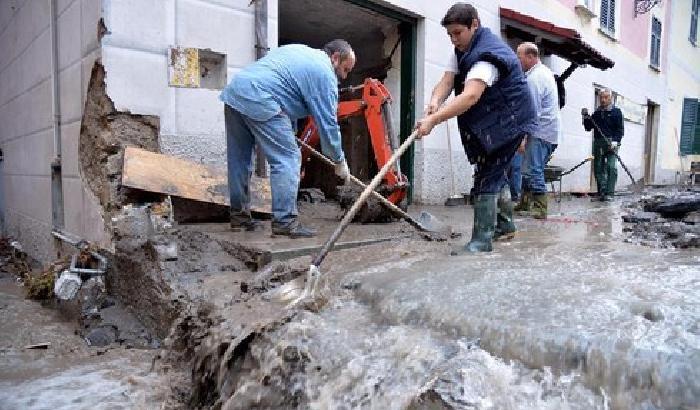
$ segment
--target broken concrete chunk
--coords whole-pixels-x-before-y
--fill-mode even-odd
[[[68,270],[66,270],[61,273],[60,277],[56,281],[54,287],[54,292],[57,298],[63,300],[70,300],[74,298],[81,287],[82,281],[78,274],[73,273]]]
[[[627,223],[637,223],[650,222],[655,220],[659,217],[656,213],[650,212],[640,212],[636,213],[622,216],[623,221]]]
[[[694,212],[688,213],[683,220],[686,224],[700,225],[700,211],[696,211]]]
[[[90,346],[96,346],[100,347],[107,346],[113,343],[117,340],[118,332],[116,327],[112,325],[104,325],[95,328],[90,331],[85,337],[86,343]]]
[[[172,242],[164,244],[155,244],[154,247],[160,261],[174,261],[178,259],[178,248],[176,242]]]

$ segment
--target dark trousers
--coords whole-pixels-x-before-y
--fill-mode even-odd
[[[524,134],[505,144],[495,151],[489,154],[487,154],[479,142],[475,139],[471,139],[468,143],[470,144],[467,149],[470,154],[470,159],[474,159],[476,165],[476,169],[474,179],[474,194],[498,194],[508,181],[508,172],[510,169],[512,160],[521,142],[525,135]]]
[[[617,159],[615,155],[616,151],[613,151],[605,140],[601,138],[596,138],[593,143],[594,167],[594,174],[596,181],[597,189],[599,196],[610,196],[614,195],[617,178]]]

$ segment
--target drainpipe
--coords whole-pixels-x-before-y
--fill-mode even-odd
[[[62,186],[61,151],[61,130],[59,80],[59,72],[57,30],[57,19],[56,0],[48,0],[50,9],[50,17],[49,28],[51,43],[51,71],[52,93],[52,118],[54,154],[51,164],[51,182],[52,214],[52,223],[53,229],[59,229],[64,227],[64,206]]]
[[[256,56],[256,60],[264,57],[267,53],[269,49],[268,42],[268,0],[251,0],[251,3],[254,3],[254,20],[256,44],[255,43]],[[261,148],[257,145],[256,150],[256,175],[260,177],[267,177],[267,173],[266,160]]]

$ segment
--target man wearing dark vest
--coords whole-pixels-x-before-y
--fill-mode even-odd
[[[612,92],[608,89],[603,89],[600,93],[600,104],[592,116],[583,115],[583,125],[586,131],[594,130],[593,150],[594,162],[594,174],[596,181],[598,196],[595,200],[607,202],[613,199],[617,178],[616,157],[624,132],[624,119],[621,110],[612,104]]]
[[[436,125],[457,115],[462,142],[470,162],[476,165],[474,184],[475,199],[473,232],[470,241],[461,249],[452,254],[466,252],[487,252],[492,250],[492,241],[501,237],[511,237],[516,230],[513,220],[513,206],[507,193],[507,173],[513,156],[524,137],[534,131],[536,124],[536,114],[524,74],[519,61],[513,50],[487,28],[481,26],[477,11],[471,4],[457,3],[449,9],[441,22],[455,48],[453,70],[448,69],[434,89],[424,118],[417,122],[416,129],[421,137],[429,134]],[[453,89],[457,97],[442,105]]]

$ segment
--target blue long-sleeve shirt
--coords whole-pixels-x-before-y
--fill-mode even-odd
[[[282,111],[293,121],[311,115],[315,120],[320,136],[322,151],[334,161],[339,162],[344,159],[340,130],[337,120],[338,94],[338,81],[330,59],[324,51],[297,44],[281,46],[272,50],[263,58],[248,66],[238,73],[221,93],[220,99],[237,111],[256,121],[266,121]]]
[[[561,117],[558,103],[559,99],[556,83],[553,74],[546,66],[540,62],[529,69],[526,73],[528,87],[535,106],[537,118],[537,128],[533,136],[541,139],[552,144],[559,144],[561,129]]]

